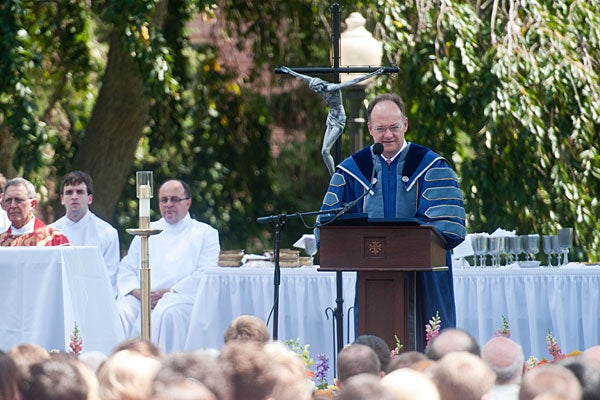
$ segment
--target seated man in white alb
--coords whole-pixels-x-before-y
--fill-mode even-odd
[[[54,222],[50,226],[64,233],[68,238],[71,244],[77,246],[97,246],[104,259],[115,297],[117,293],[116,278],[117,270],[120,260],[120,253],[118,233],[114,227],[91,212],[89,208],[93,201],[93,180],[87,173],[80,171],[72,171],[64,176],[61,181],[60,192],[61,203],[65,208],[67,214]]]
[[[217,266],[220,249],[218,231],[209,225],[192,219],[188,212],[191,202],[191,192],[188,184],[179,180],[167,180],[159,189],[158,196],[162,218],[158,221],[151,223],[151,229],[162,229],[161,233],[149,237],[149,264],[151,272],[151,339],[167,353],[183,351],[189,326],[189,320],[202,268]],[[118,306],[126,337],[139,336],[141,329],[140,274],[141,254],[139,237],[135,236],[127,254],[120,263],[117,280],[119,291]]]

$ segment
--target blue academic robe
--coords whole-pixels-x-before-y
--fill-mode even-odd
[[[323,200],[321,211],[336,209],[370,191],[350,212],[367,213],[370,218],[415,218],[422,224],[433,225],[446,240],[446,262],[449,268],[445,271],[415,273],[410,292],[411,313],[410,318],[411,340],[410,347],[422,351],[425,346],[425,326],[438,312],[441,320],[442,328],[455,327],[456,319],[451,260],[451,250],[463,241],[466,236],[464,203],[457,176],[449,164],[444,158],[427,148],[410,142],[389,166],[381,156],[374,156],[371,145],[349,157],[338,165]],[[376,185],[371,185],[373,176],[377,178]]]

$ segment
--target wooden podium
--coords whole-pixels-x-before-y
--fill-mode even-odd
[[[409,347],[409,343],[415,343],[414,338],[417,332],[409,332],[409,291],[415,280],[415,271],[423,272],[428,271],[447,270],[445,243],[444,238],[430,225],[401,225],[369,223],[365,225],[327,225],[320,228],[320,271],[357,271],[357,292],[358,322],[357,335],[370,334],[376,335],[384,339],[392,350],[396,345],[394,335],[398,336],[405,350],[415,350]]]

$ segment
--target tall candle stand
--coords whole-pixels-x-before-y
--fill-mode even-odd
[[[139,228],[134,228],[125,230],[130,234],[136,236],[140,236],[141,246],[140,285],[141,319],[141,338],[151,341],[151,284],[149,262],[149,249],[148,242],[149,236],[160,233],[162,230],[150,228],[150,200],[153,196],[153,171],[138,171],[136,174],[136,195],[139,200]]]

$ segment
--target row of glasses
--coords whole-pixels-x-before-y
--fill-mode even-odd
[[[487,266],[487,255],[491,257],[491,268],[497,268],[501,266],[501,256],[504,255],[507,263],[508,263],[508,254],[510,254],[510,250],[508,237],[500,236],[490,236],[483,234],[477,234],[479,235],[474,235],[471,241],[474,255],[474,264],[476,267],[483,268]]]
[[[537,234],[529,234],[525,235],[521,235],[522,241],[522,251],[525,255],[525,261],[535,261],[535,255],[539,254],[540,246],[540,236]]]
[[[484,268],[486,265],[486,256],[488,253],[488,236],[483,234],[478,234],[473,236],[471,242],[474,255],[474,267]]]
[[[559,228],[556,235],[545,235],[541,237],[537,234],[530,234],[514,236],[490,236],[486,234],[479,234],[473,235],[471,242],[474,255],[474,267],[486,268],[488,256],[491,256],[491,268],[499,268],[502,264],[502,258],[504,258],[504,264],[507,265],[520,262],[519,255],[524,254],[525,261],[530,262],[536,261],[536,255],[539,253],[541,244],[548,261],[547,267],[560,266],[568,264],[568,252],[573,243],[573,228]],[[556,256],[557,261],[555,266],[553,261]]]
[[[553,267],[553,258],[556,254],[557,262],[556,266],[563,266],[568,264],[568,252],[573,243],[573,228],[562,228],[557,230],[557,235],[543,235],[543,250],[547,257],[548,261],[548,267]]]
[[[546,254],[548,261],[547,267],[553,267],[553,259],[556,254],[557,262],[556,266],[559,266],[561,264],[560,257],[560,248],[558,242],[558,237],[555,235],[544,235],[542,239],[543,241],[543,252]]]
[[[491,268],[499,268],[502,264],[502,256],[504,256],[504,260],[505,266],[519,261],[519,255],[523,253],[527,261],[534,260],[535,256],[539,252],[540,238],[539,234],[534,234],[514,236],[490,236],[486,234],[477,234],[472,237],[471,243],[474,255],[474,267],[484,268],[487,264],[487,256],[491,256]]]
[[[506,237],[502,236],[490,236],[488,239],[488,251],[491,257],[491,263],[492,268],[497,268],[501,266],[501,257],[503,254],[506,255],[506,247],[505,245],[506,241]]]

